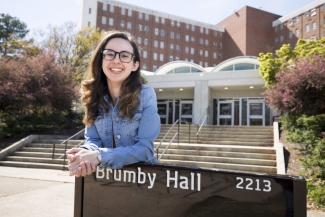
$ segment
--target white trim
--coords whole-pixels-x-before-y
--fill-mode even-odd
[[[323,4],[325,4],[325,0],[317,0],[305,6],[300,8],[297,10],[282,17],[274,21],[273,20],[272,26],[274,27],[291,19],[295,17],[305,13],[306,11],[310,11],[310,10],[315,8]]]

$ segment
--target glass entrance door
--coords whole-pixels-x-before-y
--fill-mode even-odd
[[[167,102],[159,102],[157,103],[158,109],[158,113],[160,117],[161,121],[161,124],[168,124],[168,119],[169,103]]]
[[[248,116],[247,125],[250,126],[265,126],[265,106],[264,102],[258,101],[248,101]]]
[[[180,120],[182,120],[192,123],[193,113],[193,101],[189,102],[190,101],[181,101],[180,106]]]
[[[220,125],[234,125],[234,121],[233,117],[234,111],[234,105],[233,100],[229,101],[219,101],[218,104],[218,117],[217,124]]]

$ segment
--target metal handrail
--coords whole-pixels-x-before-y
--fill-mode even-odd
[[[205,121],[210,114],[210,106],[207,106],[206,110],[205,110],[201,116],[201,117],[197,123],[197,127],[198,126],[200,126],[196,134],[196,136],[198,136],[201,129]],[[203,121],[200,125],[199,124],[203,117],[205,117]]]
[[[158,161],[162,158],[165,153],[175,138],[178,134],[178,133],[177,131],[171,140],[168,145],[164,150],[160,157],[158,159],[158,151],[157,154]]]
[[[157,159],[158,157],[158,153],[159,147],[160,147],[162,143],[168,135],[178,122],[179,120],[180,119],[176,120],[176,121],[169,130],[160,142],[158,146],[156,147],[154,151],[157,151]]]

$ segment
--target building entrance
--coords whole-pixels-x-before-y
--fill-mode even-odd
[[[158,100],[157,104],[158,108],[158,114],[160,115],[161,123],[162,124],[172,124],[178,119],[186,121],[192,123],[193,115],[193,100],[181,99],[168,99],[166,100]]]
[[[227,98],[223,99],[214,99],[213,110],[213,124],[215,125],[252,126],[270,126],[271,122],[270,115],[270,109],[265,105],[264,98]]]

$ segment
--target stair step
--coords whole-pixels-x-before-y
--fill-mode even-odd
[[[52,169],[63,170],[63,166],[62,165],[54,164],[36,163],[28,162],[24,162],[6,161],[0,161],[0,166],[18,167],[29,168],[35,168],[48,169]],[[64,166],[65,170],[69,170],[67,169],[67,165]]]
[[[48,158],[52,159],[52,153],[40,152],[33,152],[17,151],[19,152],[15,152],[14,155],[15,156],[31,157]],[[62,156],[63,154],[58,153],[54,153],[54,159],[56,159]]]
[[[53,148],[46,148],[30,147],[24,147],[19,151],[28,152],[36,152],[51,153],[53,152]],[[63,153],[65,153],[65,149],[59,148],[55,148],[55,153],[65,154]]]
[[[44,158],[32,157],[14,156],[8,156],[6,159],[6,161],[24,162],[38,163],[53,164],[58,164],[63,166],[64,162],[64,159],[54,159]],[[65,163],[69,162],[66,159]]]

